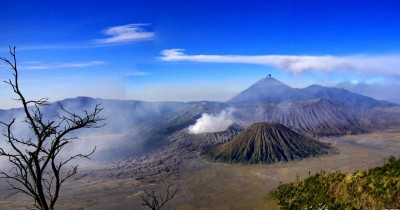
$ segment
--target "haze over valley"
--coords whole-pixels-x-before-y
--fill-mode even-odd
[[[26,2],[12,1],[2,2],[0,33],[0,94],[0,209],[167,209],[395,209],[400,208],[400,91],[400,4],[396,2],[321,1],[310,3],[302,1],[174,1],[75,2]]]
[[[343,89],[322,87],[315,85],[302,89],[294,89],[271,77],[267,76],[226,102],[155,102],[97,99],[86,97],[78,97],[57,102],[43,108],[43,113],[50,118],[55,118],[52,114],[60,111],[58,104],[62,104],[65,109],[78,113],[82,110],[89,110],[99,102],[104,109],[103,117],[107,118],[107,124],[99,129],[84,130],[75,133],[82,138],[69,148],[71,153],[87,152],[96,145],[97,150],[90,161],[80,162],[83,167],[75,179],[77,183],[71,181],[67,184],[74,189],[65,192],[67,198],[77,192],[74,186],[82,182],[90,191],[102,186],[113,190],[116,194],[102,195],[106,198],[90,202],[95,194],[89,193],[72,204],[62,203],[67,208],[90,207],[95,209],[140,207],[132,196],[148,185],[158,187],[157,182],[167,180],[180,188],[179,197],[173,202],[176,208],[196,208],[205,207],[202,200],[217,199],[208,208],[232,208],[237,204],[232,197],[222,199],[211,192],[225,185],[224,175],[231,179],[245,181],[239,176],[242,170],[255,170],[254,176],[248,175],[253,184],[264,183],[270,191],[279,183],[294,180],[297,173],[304,177],[309,171],[315,173],[321,170],[333,171],[338,170],[346,172],[368,168],[382,163],[384,157],[391,155],[398,155],[398,151],[392,148],[399,145],[400,141],[395,134],[398,130],[400,106],[396,104],[371,98],[353,93]],[[263,200],[269,190],[254,190],[257,196],[244,199],[242,205],[261,207],[266,204]],[[23,109],[1,110],[2,121],[23,115]],[[194,178],[195,183],[203,185],[200,181],[204,179],[214,183],[203,191],[185,183]],[[233,189],[251,190],[241,187],[243,183],[236,186],[227,185]],[[364,138],[378,134],[380,140]],[[389,145],[388,154],[379,151]],[[120,204],[109,202],[114,199],[120,199]],[[13,200],[8,199],[1,202],[13,204]],[[275,177],[274,173],[284,173],[283,177],[279,176]],[[21,127],[21,133],[15,135],[26,135]],[[224,199],[228,200],[229,205],[223,203]],[[249,141],[254,141],[254,146],[250,145]],[[300,161],[305,158],[310,160]]]

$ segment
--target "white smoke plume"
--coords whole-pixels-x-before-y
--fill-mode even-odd
[[[233,115],[234,109],[232,108],[222,111],[218,114],[211,114],[203,113],[201,117],[202,118],[197,119],[196,123],[195,124],[188,127],[189,133],[195,134],[211,132],[219,132],[227,130],[229,126],[233,125],[234,119]]]

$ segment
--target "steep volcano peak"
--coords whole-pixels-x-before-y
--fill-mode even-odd
[[[329,147],[328,145],[310,139],[295,132],[283,125],[278,123],[257,123],[252,125],[242,132],[229,142],[213,148],[206,153],[212,160],[219,161],[241,163],[271,163],[283,161],[297,160],[309,157],[322,155],[328,153]]]
[[[260,80],[252,86],[249,88],[254,87],[259,87],[266,88],[270,87],[279,88],[292,88],[282,82],[270,76],[266,76]]]
[[[230,99],[228,102],[280,102],[285,101],[288,99],[285,97],[289,97],[293,95],[295,90],[287,85],[269,76],[266,76],[251,86],[247,89]]]

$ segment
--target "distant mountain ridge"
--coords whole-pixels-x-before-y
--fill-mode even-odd
[[[400,125],[400,121],[393,116],[399,116],[400,112],[393,111],[395,107],[400,107],[393,103],[378,100],[365,96],[353,93],[341,88],[330,88],[317,85],[313,85],[300,89],[291,87],[269,76],[267,76],[226,102],[237,109],[236,115],[243,123],[248,125],[258,122],[265,122],[280,123],[296,131],[313,137],[364,133],[389,127],[393,125]]]
[[[151,102],[132,100],[97,99],[88,97],[71,98],[52,103],[42,108],[46,118],[55,117],[55,113],[60,111],[59,103],[63,104],[65,109],[79,114],[84,110],[90,110],[99,102],[103,108],[102,117],[107,118],[105,127],[99,129],[81,130],[76,136],[89,135],[101,135],[118,134],[111,146],[103,151],[101,146],[95,155],[115,159],[132,156],[156,149],[169,144],[171,136],[182,138],[180,141],[193,139],[204,147],[230,140],[238,133],[240,129],[232,129],[224,133],[201,135],[191,135],[185,131],[189,126],[194,124],[204,113],[216,115],[229,108],[233,108],[233,122],[239,127],[244,129],[254,123],[260,122],[279,123],[303,135],[310,137],[330,136],[352,134],[359,134],[387,128],[393,126],[400,125],[400,107],[395,104],[352,93],[344,89],[330,88],[314,85],[301,89],[292,88],[271,77],[262,79],[227,102],[210,102],[206,101],[194,102]],[[15,117],[22,117],[23,113],[21,107],[16,109],[0,110],[0,120],[7,121]],[[104,145],[109,143],[106,137]],[[92,144],[97,144],[94,140]]]
[[[305,88],[293,88],[269,76],[267,76],[232,98],[227,101],[229,103],[285,103],[315,99],[320,98],[325,99],[339,103],[346,104],[354,107],[356,106],[365,107],[386,106],[384,107],[396,106],[396,104],[390,102],[377,100],[369,97],[354,93],[344,89],[331,87],[332,88],[325,87],[318,85],[312,85]]]

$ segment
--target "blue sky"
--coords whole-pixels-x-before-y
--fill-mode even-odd
[[[0,16],[0,56],[8,56],[8,45],[16,46],[23,91],[31,98],[49,97],[51,101],[84,95],[93,97],[123,99],[135,99],[155,101],[173,100],[178,101],[206,100],[225,101],[269,73],[292,87],[303,87],[313,84],[342,87],[378,98],[399,102],[400,80],[400,11],[400,1],[387,1],[297,1],[196,1],[90,1],[86,0],[74,1],[1,1]],[[0,83],[0,109],[18,106],[12,99],[11,89]],[[10,78],[10,72],[4,64],[0,64],[0,80]]]

